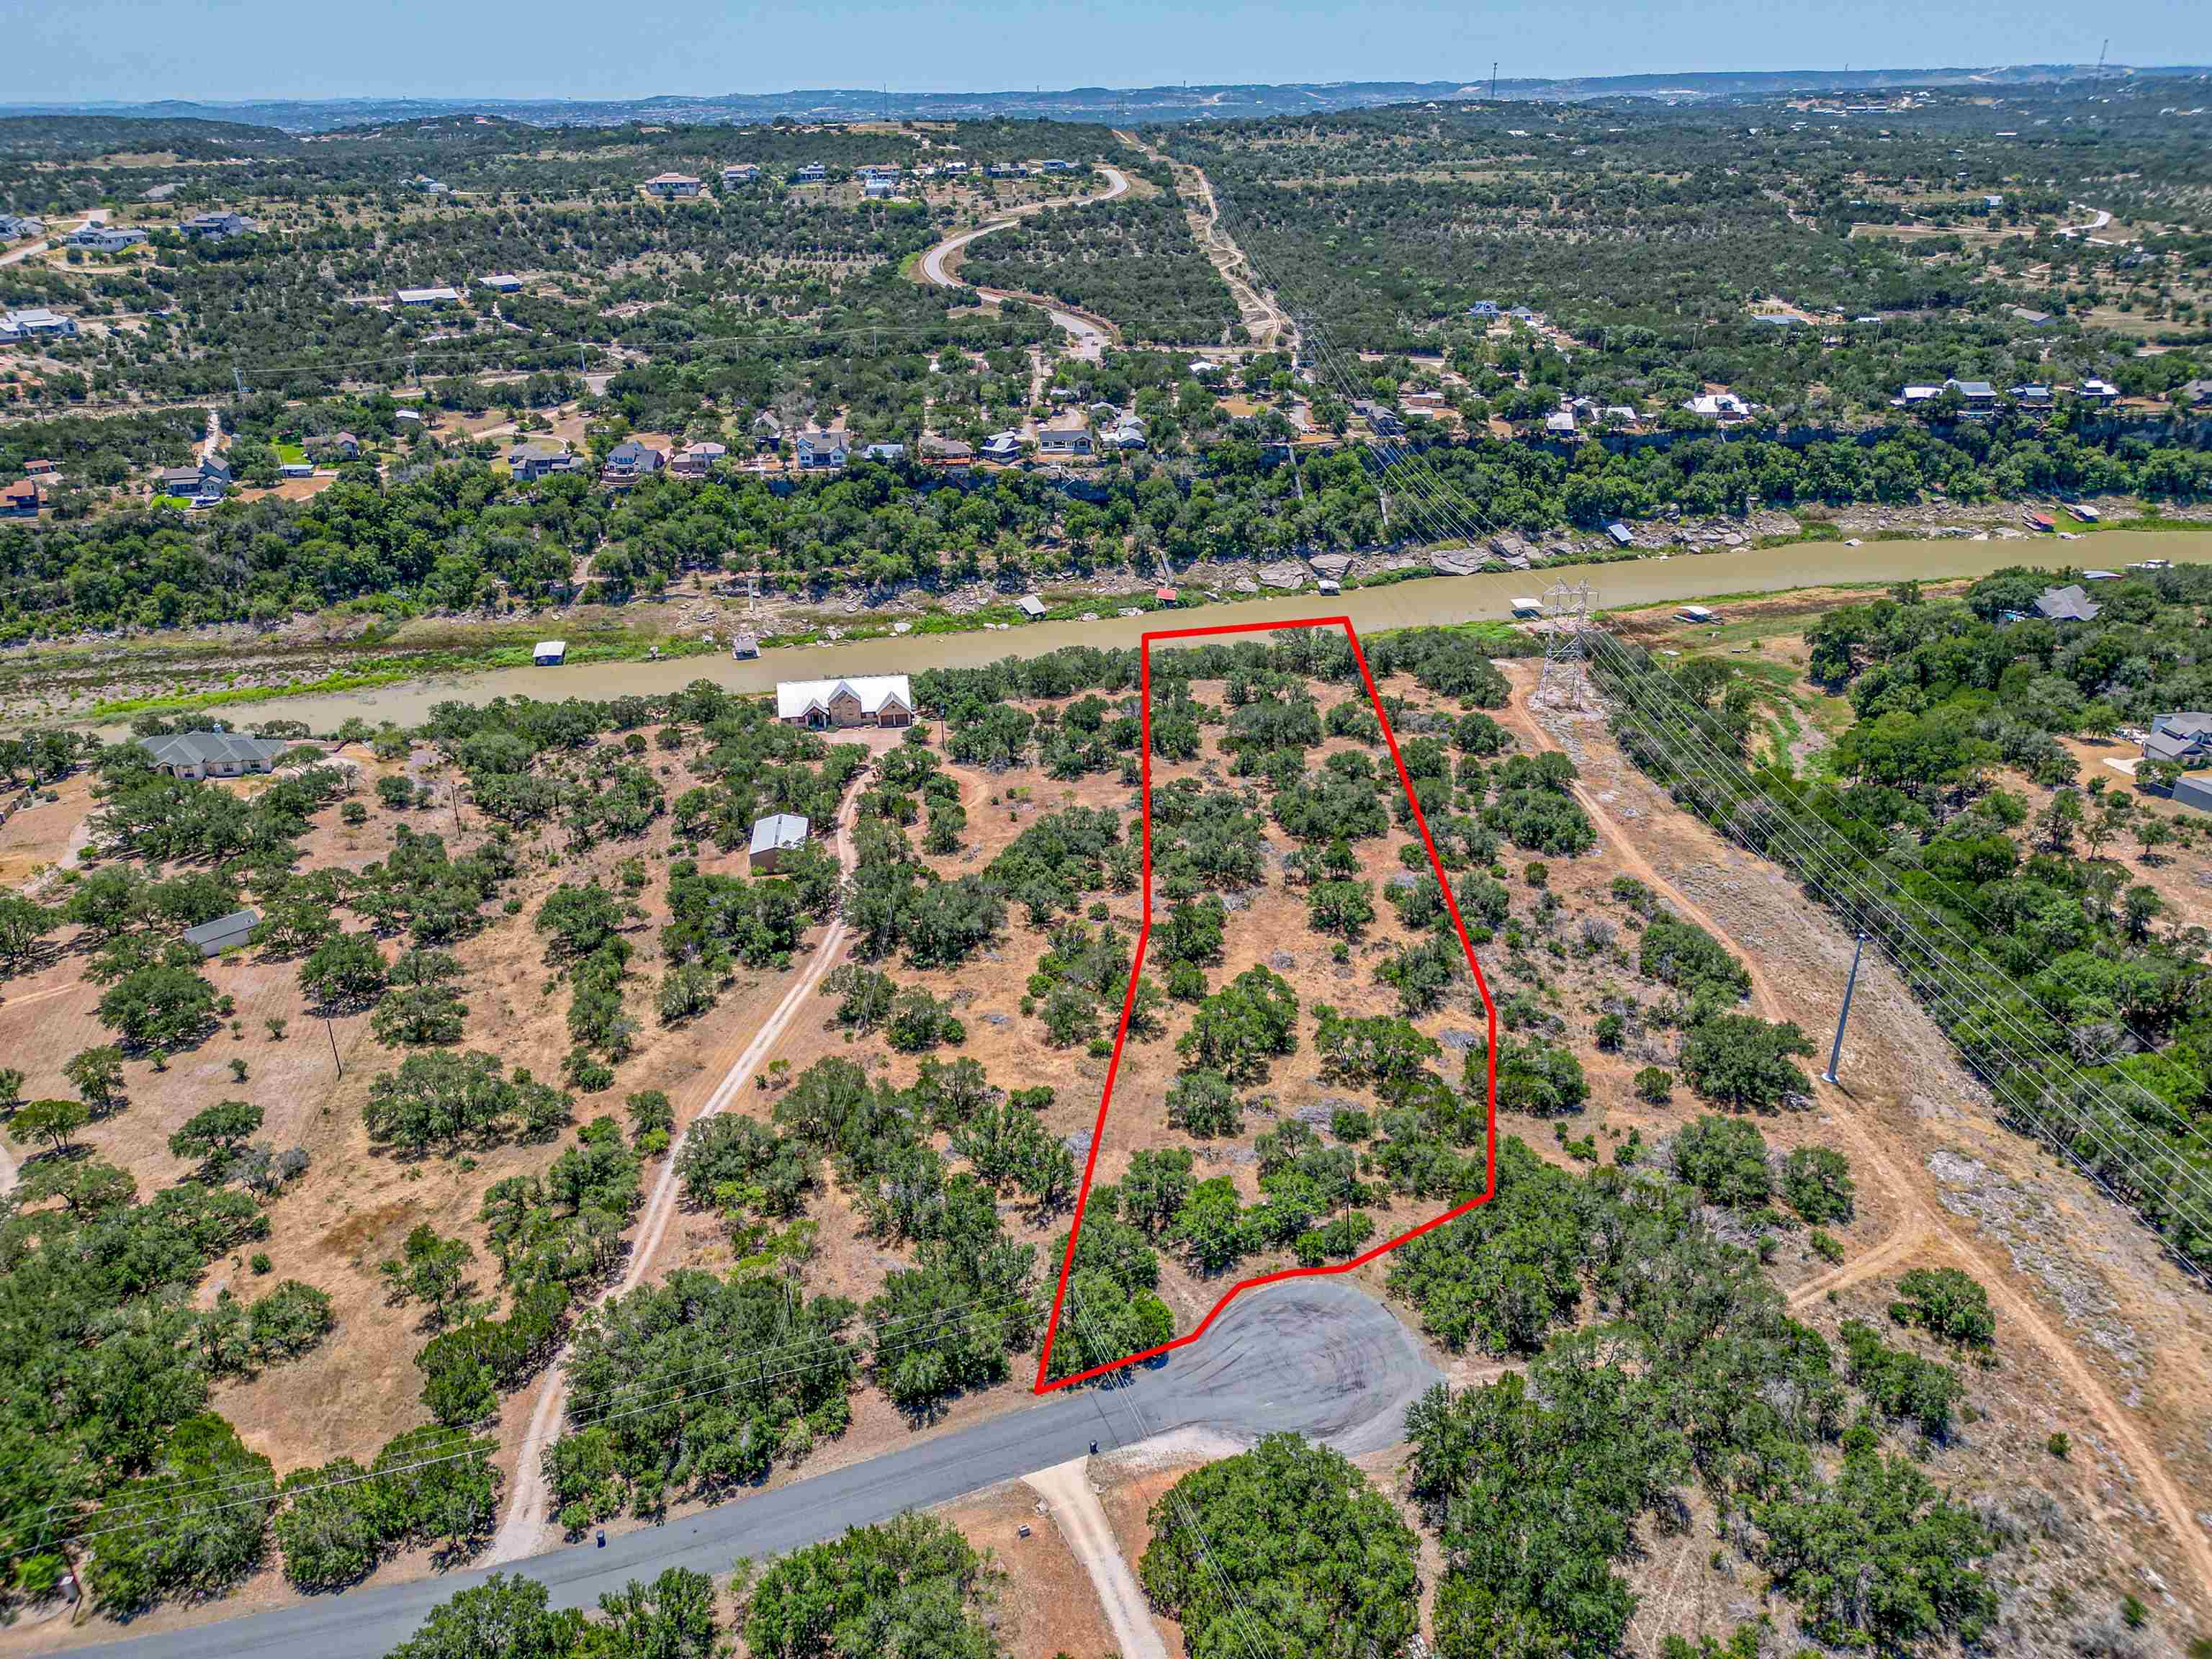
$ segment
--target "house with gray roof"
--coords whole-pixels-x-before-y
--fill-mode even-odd
[[[179,733],[138,739],[138,746],[149,752],[155,769],[177,778],[193,779],[270,772],[289,744],[276,740],[228,732],[211,732]]]
[[[2101,605],[2089,599],[2085,589],[2078,584],[2044,590],[2036,601],[2036,609],[2039,615],[2048,620],[2067,622],[2093,620],[2101,611]]]
[[[553,473],[578,471],[580,464],[564,440],[534,439],[517,444],[509,450],[507,459],[511,476],[519,482],[533,482]]]
[[[242,948],[250,942],[251,933],[261,919],[258,911],[247,908],[184,930],[183,941],[197,948],[203,957],[213,957],[232,949]]]
[[[2212,766],[2212,712],[2185,711],[2157,715],[2142,746],[2147,759],[2167,762],[2190,768]]]

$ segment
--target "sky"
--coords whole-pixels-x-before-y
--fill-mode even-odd
[[[1482,79],[1495,58],[1504,76],[2093,62],[2108,35],[2113,63],[2212,64],[2212,0],[1833,0],[1817,5],[1674,0],[1274,0],[1273,3],[1165,0],[956,7],[842,0],[802,5],[607,4],[607,0],[232,0],[203,7],[133,0],[0,0],[0,102],[377,97],[610,98],[876,86],[915,92],[1214,82]]]

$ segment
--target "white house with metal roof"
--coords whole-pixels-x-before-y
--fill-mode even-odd
[[[860,726],[903,727],[913,724],[914,703],[908,675],[900,674],[807,681],[780,682],[776,688],[777,719],[787,724],[814,729],[840,729]]]

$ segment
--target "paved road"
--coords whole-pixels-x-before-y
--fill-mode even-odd
[[[1145,1370],[1125,1388],[1060,1391],[1004,1416],[770,1492],[750,1492],[684,1519],[612,1538],[605,1549],[572,1546],[515,1564],[514,1570],[546,1583],[556,1606],[593,1607],[601,1593],[674,1565],[720,1573],[740,1557],[771,1557],[912,1509],[938,1505],[1084,1455],[1095,1439],[1103,1452],[1183,1426],[1210,1428],[1247,1441],[1273,1430],[1297,1430],[1357,1454],[1401,1440],[1405,1407],[1440,1377],[1403,1325],[1356,1286],[1337,1279],[1285,1282],[1240,1297],[1199,1343]],[[431,1606],[488,1576],[481,1570],[318,1598],[264,1613],[100,1645],[102,1659],[216,1659],[253,1655],[310,1656],[312,1659],[376,1659],[412,1632]]]
[[[945,258],[979,238],[1003,229],[1045,208],[1071,204],[1066,200],[1027,204],[988,223],[953,234],[926,251],[919,266],[924,281],[941,288],[975,287],[975,292],[997,303],[1013,298],[1043,306],[1054,324],[1069,335],[1074,356],[1097,361],[1110,338],[1110,328],[1103,319],[1055,304],[1042,296],[1021,295],[968,283],[945,268]],[[1078,202],[1094,203],[1113,201],[1128,191],[1130,181],[1120,168],[1101,166],[1109,182],[1105,191]]]

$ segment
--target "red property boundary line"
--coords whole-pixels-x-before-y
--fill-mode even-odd
[[[1498,1012],[1357,635],[1348,615],[1148,632],[1140,638],[1143,916],[1124,1001],[1032,1392],[1040,1395],[1156,1358],[1198,1340],[1233,1300],[1246,1291],[1286,1279],[1325,1277],[1349,1272],[1490,1201],[1496,1193]],[[1484,1006],[1487,1029],[1486,1188],[1480,1194],[1342,1263],[1311,1267],[1288,1268],[1236,1282],[1224,1291],[1194,1329],[1169,1341],[1053,1381],[1047,1374],[1127,1037],[1152,921],[1151,657],[1153,642],[1219,635],[1341,627],[1346,635]]]

